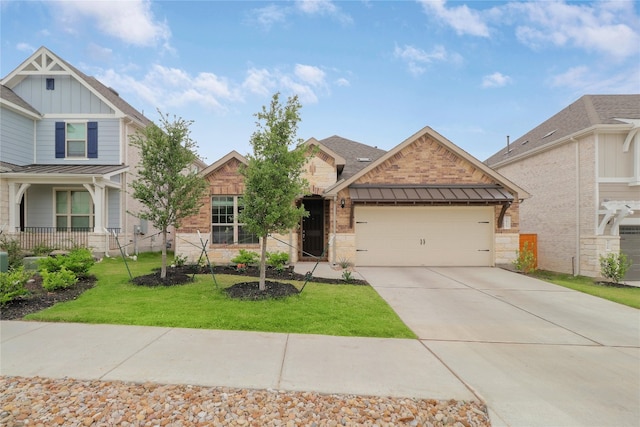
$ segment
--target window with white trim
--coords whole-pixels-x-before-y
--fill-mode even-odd
[[[238,222],[238,218],[243,209],[243,205],[242,196],[212,196],[212,244],[255,244],[259,243],[259,238],[254,234],[247,231],[243,224]]]
[[[98,158],[98,122],[90,122],[71,121],[69,122],[55,122],[55,158],[61,158],[81,159],[86,158]]]
[[[86,230],[93,228],[94,218],[94,210],[92,200],[88,191],[80,190],[55,190],[55,220],[56,228],[61,231],[74,230]]]
[[[86,123],[72,123],[66,122],[66,157],[79,157],[83,158],[87,157],[87,134]]]

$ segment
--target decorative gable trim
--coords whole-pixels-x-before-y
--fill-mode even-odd
[[[72,66],[57,56],[43,45],[32,55],[2,80],[2,84],[12,89],[29,75],[63,75],[72,77],[93,94],[97,97],[116,113],[114,117],[125,117],[126,113],[119,108],[99,91],[90,84],[86,79],[91,79],[82,74]]]

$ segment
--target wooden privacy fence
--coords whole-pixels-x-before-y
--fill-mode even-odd
[[[520,234],[519,241],[519,250],[522,251],[525,247],[526,242],[528,249],[532,251],[534,256],[534,268],[538,268],[538,261],[537,263],[538,258],[537,243],[537,234]]]

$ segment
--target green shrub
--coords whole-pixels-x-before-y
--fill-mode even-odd
[[[187,258],[187,256],[185,255],[181,256],[179,255],[175,255],[174,258],[173,264],[177,267],[181,267],[185,265]]]
[[[535,271],[535,265],[536,261],[535,256],[529,242],[525,242],[522,251],[516,251],[517,257],[513,262],[513,264],[516,270],[526,274],[531,273]]]
[[[45,243],[40,243],[35,246],[32,249],[34,256],[47,256],[52,252],[56,249],[55,248],[49,246]]]
[[[85,248],[75,248],[68,253],[68,255],[61,255],[53,257],[49,256],[38,261],[38,268],[39,272],[46,271],[50,273],[60,271],[63,267],[72,272],[78,277],[85,277],[88,273],[89,269],[94,265],[95,261],[90,251]]]
[[[63,265],[58,271],[51,272],[44,270],[40,272],[43,279],[43,288],[49,291],[53,291],[61,289],[65,289],[70,287],[74,285],[78,280],[74,272],[69,270]]]
[[[342,269],[347,269],[351,267],[352,265],[351,261],[349,259],[345,258],[341,258],[338,263]]]
[[[4,305],[18,297],[28,294],[28,290],[26,289],[25,285],[31,276],[31,274],[25,271],[24,267],[20,266],[7,272],[0,273],[0,305]]]
[[[619,283],[624,277],[632,263],[631,262],[624,253],[609,253],[606,257],[600,256],[601,275],[615,283]]]
[[[242,264],[248,266],[257,264],[259,260],[259,255],[255,252],[248,251],[240,248],[239,253],[236,257],[231,260],[232,263],[237,264]]]
[[[351,272],[347,270],[344,270],[342,274],[342,279],[347,283],[351,283],[353,279],[353,276]]]
[[[12,239],[6,236],[0,236],[0,250],[4,251],[8,253],[8,263],[10,269],[16,269],[22,265],[22,259],[24,258],[24,254],[21,248],[19,241],[16,239]]]
[[[274,268],[278,271],[284,270],[284,266],[288,263],[289,259],[288,253],[284,252],[267,252],[266,257],[266,264]]]

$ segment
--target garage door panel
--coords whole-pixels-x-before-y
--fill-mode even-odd
[[[355,208],[356,225],[357,265],[415,266],[429,265],[434,266],[493,266],[493,207],[453,207],[359,206]]]

